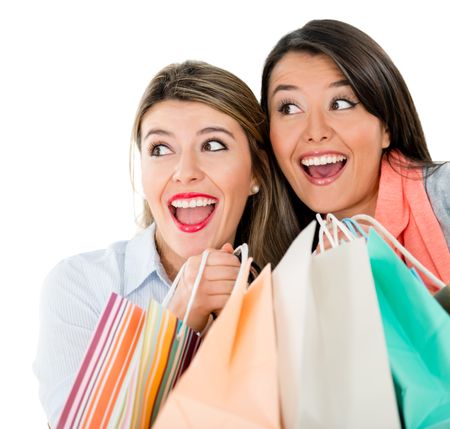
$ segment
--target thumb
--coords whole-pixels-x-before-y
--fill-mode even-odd
[[[228,253],[232,254],[234,250],[232,245],[229,243],[225,243],[221,248],[220,250],[224,251]]]

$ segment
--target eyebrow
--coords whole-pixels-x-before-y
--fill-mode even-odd
[[[350,82],[346,79],[344,79],[337,81],[333,82],[328,86],[330,87],[337,87],[346,86],[350,86]]]
[[[226,134],[235,139],[234,135],[228,130],[224,128],[216,126],[212,126],[214,127],[208,127],[201,129],[198,133],[197,131],[197,135],[201,135],[210,133],[215,132],[221,132]]]
[[[286,91],[297,90],[301,89],[301,88],[295,85],[285,84],[281,84],[276,87],[272,93],[272,98],[277,92],[282,91]],[[350,86],[350,82],[346,79],[342,79],[337,81],[333,82],[329,85],[329,88],[341,87],[344,86]]]
[[[221,132],[226,134],[235,139],[234,135],[231,132],[224,128],[216,126],[211,126],[213,127],[206,127],[197,132],[197,135],[202,135],[214,132]],[[174,133],[168,131],[163,129],[150,129],[146,134],[143,140],[145,140],[151,135],[156,135],[173,137]]]
[[[272,98],[277,92],[282,91],[298,90],[300,88],[294,85],[280,84],[281,85],[277,85],[277,86],[272,93]]]
[[[173,136],[173,133],[170,132],[162,129],[150,129],[146,134],[143,140],[145,140],[151,135],[156,135],[169,136]]]

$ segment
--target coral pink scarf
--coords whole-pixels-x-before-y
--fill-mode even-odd
[[[444,235],[427,196],[423,179],[422,169],[408,169],[397,166],[397,160],[404,164],[409,162],[400,154],[396,151],[392,154],[394,170],[384,156],[382,159],[381,172],[375,218],[380,222],[424,265],[447,285],[450,281],[450,253]],[[427,278],[422,276],[427,287],[433,294],[439,288]]]

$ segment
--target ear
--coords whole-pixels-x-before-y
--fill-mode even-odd
[[[382,149],[385,149],[389,147],[390,145],[390,134],[388,129],[386,128],[385,127],[383,132],[382,139],[382,146],[381,144]]]

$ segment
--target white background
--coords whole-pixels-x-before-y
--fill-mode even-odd
[[[128,144],[134,113],[141,95],[150,78],[166,64],[191,59],[200,59],[230,70],[245,80],[259,97],[260,75],[265,57],[280,37],[315,18],[332,18],[344,20],[364,30],[382,45],[398,66],[409,86],[422,120],[432,156],[436,160],[450,159],[449,114],[450,93],[448,13],[443,10],[445,2],[377,1],[260,1],[123,1],[11,1],[0,4],[0,124],[1,248],[2,298],[0,311],[1,347],[0,381],[1,427],[44,428],[46,420],[38,401],[37,384],[30,370],[36,347],[38,320],[38,299],[43,278],[59,260],[72,254],[103,247],[117,240],[129,238],[135,231],[132,192],[128,175]]]

